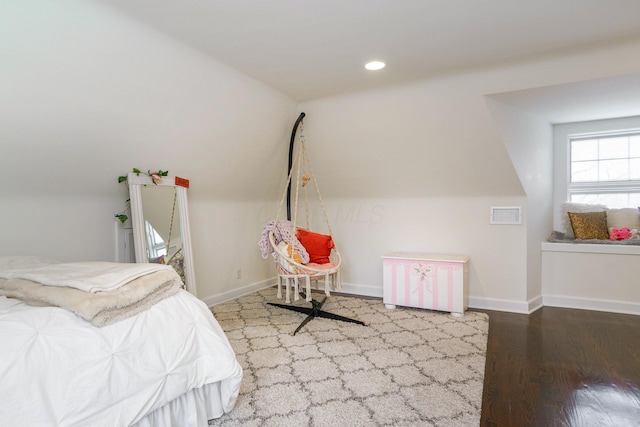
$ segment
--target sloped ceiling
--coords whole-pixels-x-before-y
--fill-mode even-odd
[[[607,119],[640,115],[640,74],[625,75],[559,85],[523,90],[491,95],[491,97],[541,118],[552,124]]]
[[[321,1],[279,0],[208,1],[196,0],[98,0],[168,35],[209,54],[218,60],[300,101],[407,82],[458,69],[482,66],[589,47],[598,44],[640,35],[640,2],[625,0],[582,0],[578,2],[559,2],[555,0],[514,1],[510,0],[348,0],[325,0]],[[363,64],[372,58],[387,61],[387,69],[374,73],[364,71]]]

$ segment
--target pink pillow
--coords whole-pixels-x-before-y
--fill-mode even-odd
[[[629,228],[624,227],[622,228],[617,228],[613,227],[611,228],[610,229],[610,240],[624,240],[629,239],[633,236]]]
[[[308,252],[311,263],[325,264],[330,262],[329,257],[331,253],[331,249],[335,247],[334,243],[331,236],[312,232],[304,229],[298,229],[296,236],[300,242]]]

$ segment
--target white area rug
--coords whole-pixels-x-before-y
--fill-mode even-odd
[[[270,288],[211,308],[226,333],[244,370],[244,376],[237,404],[232,412],[209,423],[215,426],[439,426],[479,426],[480,419],[488,324],[488,315],[469,311],[460,319],[445,313],[406,308],[386,309],[380,299],[365,299],[331,295],[322,310],[364,321],[367,326],[319,318],[313,320],[294,336],[293,332],[306,315],[267,305],[267,302],[284,303],[276,298],[275,288]],[[301,300],[292,304],[307,306],[311,305]],[[325,295],[313,293],[320,300]]]

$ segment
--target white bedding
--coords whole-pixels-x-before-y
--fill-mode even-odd
[[[0,297],[0,424],[10,426],[129,426],[144,419],[146,415],[193,390],[215,383],[219,393],[215,407],[227,413],[234,407],[243,373],[224,333],[205,304],[184,290],[179,290],[177,294],[163,300],[140,314],[99,329],[70,312],[58,307],[33,307],[12,298]]]

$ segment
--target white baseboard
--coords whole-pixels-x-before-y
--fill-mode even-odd
[[[209,306],[211,306],[235,299],[241,296],[247,295],[253,292],[273,286],[277,285],[277,278],[275,277],[269,279],[240,287],[233,290],[210,296],[200,299]],[[343,283],[342,288],[335,292],[351,295],[382,298],[383,294],[382,288],[366,285],[351,284]]]
[[[481,298],[469,297],[469,307],[472,308],[528,314],[537,309],[541,304],[537,305],[537,300],[541,301],[542,297],[526,302],[488,298]],[[270,279],[241,287],[233,290],[207,297],[202,299],[209,307],[218,304],[276,285],[277,281],[276,276]],[[383,288],[374,286],[348,283],[343,283],[342,288],[335,292],[350,295],[379,298],[383,298]]]
[[[527,313],[531,313],[543,307],[544,306],[543,299],[543,295],[539,295],[533,298],[532,298],[527,301],[529,311]]]
[[[471,297],[470,295],[468,303],[469,308],[484,310],[489,310],[509,312],[523,314],[530,314],[529,303],[522,301],[508,300],[492,298]]]
[[[606,300],[585,298],[554,295],[544,295],[543,300],[544,306],[581,309],[626,314],[640,315],[640,303],[620,301],[616,300]]]
[[[274,276],[273,278],[236,288],[236,289],[200,299],[208,306],[212,306],[235,299],[242,296],[276,285],[276,279]]]
[[[469,297],[469,307],[471,308],[510,312],[524,314],[529,314],[544,306],[600,311],[616,313],[640,315],[640,303],[611,300],[605,300],[553,295],[540,295],[525,302],[490,298],[485,298]]]
[[[380,287],[376,287],[368,285],[351,284],[347,283],[343,283],[341,289],[336,292],[338,292],[351,295],[371,297],[382,298],[383,296],[383,289]]]
[[[525,301],[521,301],[491,298],[474,297],[470,295],[468,303],[469,308],[509,312],[523,314],[529,314],[544,306],[580,309],[627,314],[640,315],[640,303],[611,300],[604,300],[554,295],[540,295]],[[240,287],[229,291],[207,297],[202,299],[209,307],[276,285],[276,276],[269,279]],[[344,283],[342,287],[338,292],[350,295],[383,298],[383,288],[374,286]]]

